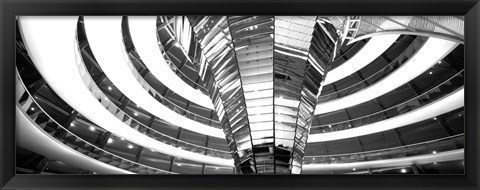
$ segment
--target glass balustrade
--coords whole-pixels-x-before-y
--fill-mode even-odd
[[[175,173],[159,169],[138,163],[124,158],[104,150],[72,133],[69,130],[58,123],[40,107],[33,96],[28,91],[20,77],[17,70],[16,81],[16,95],[17,107],[21,109],[31,120],[35,122],[35,126],[40,128],[62,143],[75,150],[94,159],[113,166],[139,174],[175,174]]]
[[[191,119],[203,124],[211,126],[217,128],[221,128],[220,125],[219,121],[214,120],[210,118],[199,115],[178,105],[174,103],[166,97],[163,96],[155,89],[141,76],[133,65],[134,64],[130,64],[129,67],[132,72],[137,80],[147,92],[159,102],[161,103],[170,109],[185,117],[189,119]],[[82,50],[82,52],[90,61],[95,62],[95,60],[86,50]],[[140,61],[138,60],[140,59],[136,58],[130,60],[134,61]],[[132,57],[131,53],[129,53],[129,56]]]
[[[169,145],[174,146],[187,151],[203,154],[210,156],[223,158],[228,159],[232,158],[230,152],[205,147],[182,141],[172,137],[159,132],[145,125],[126,113],[120,108],[115,105],[103,92],[96,84],[91,77],[82,61],[80,61],[82,58],[77,51],[77,65],[79,69],[79,72],[86,86],[92,93],[97,100],[111,113],[121,121],[125,124],[133,128],[151,138]],[[153,89],[152,91],[150,86],[145,84],[146,82],[144,81],[139,83],[146,89],[150,89],[148,92],[158,100],[163,100],[165,99],[157,94]],[[135,70],[135,75],[137,79],[142,78],[133,66],[130,64],[129,68]],[[168,123],[164,122],[165,125],[173,125]],[[77,48],[78,51],[78,45]]]
[[[161,53],[171,70],[181,79],[186,83],[193,88],[198,90],[203,93],[203,94],[208,95],[207,88],[206,90],[205,85],[201,84],[196,81],[192,80],[188,75],[182,72],[174,63],[168,54],[163,45],[161,42],[159,32],[160,34],[161,30],[158,30],[157,36],[158,42],[158,46],[160,49]],[[181,51],[187,62],[192,63],[193,66],[193,62],[188,55],[188,54],[183,47],[184,46],[178,45],[174,45],[170,48],[176,48],[180,51]],[[165,28],[171,37],[172,38],[165,41],[169,41],[167,42],[173,41],[173,43],[177,43],[176,36],[171,32],[169,27],[165,27]],[[140,58],[135,50],[129,52],[131,60],[132,59],[138,60]],[[159,24],[163,24],[165,23],[159,22]]]
[[[158,101],[169,108],[170,109],[184,116],[189,119],[196,121],[203,124],[211,126],[217,128],[221,128],[219,121],[214,120],[197,114],[180,106],[177,105],[167,98],[163,96],[146,81],[140,74],[136,69],[133,64],[129,64],[128,66],[135,77],[142,87],[153,97]]]
[[[216,120],[199,115],[191,111],[185,109],[169,100],[168,97],[157,95],[160,93],[154,93],[154,95],[151,94],[153,93],[149,93],[150,95],[154,96],[155,99],[172,110],[188,118],[196,121],[216,128],[221,128],[217,126],[221,125]],[[84,49],[81,50],[81,51],[85,57],[89,59],[92,62],[96,62],[95,59],[91,56],[89,52]],[[148,88],[143,85],[141,87]],[[89,74],[92,75],[92,73]]]
[[[447,137],[430,141],[423,142],[399,147],[355,153],[328,155],[309,156],[305,156],[304,160],[304,164],[326,164],[345,163],[349,163],[366,161],[381,160],[407,157],[431,154],[438,154],[442,152],[459,149],[464,147],[464,133],[456,135]]]
[[[368,86],[373,84],[384,78],[397,69],[413,57],[417,51],[421,49],[421,48],[428,38],[424,37],[417,37],[397,58],[392,61],[387,65],[375,73],[371,75],[363,80],[348,87],[335,92],[319,96],[317,103],[325,102],[334,99],[344,97],[350,95],[367,87]]]
[[[311,134],[322,133],[337,131],[354,128],[377,122],[406,113],[421,107],[432,102],[453,92],[464,86],[464,69],[442,83],[422,94],[411,99],[381,111],[357,118],[336,123],[327,124],[315,126],[312,125]]]
[[[140,75],[138,71],[134,66],[132,62],[134,61],[143,65],[137,53],[133,50],[128,53],[128,60],[133,61],[128,65],[137,80],[146,91],[159,102],[161,103],[170,109],[183,116],[187,118],[198,122],[207,125],[217,128],[221,128],[219,121],[203,116],[182,107],[176,104],[170,100],[166,97],[162,95],[154,88]],[[95,60],[89,52],[82,48],[82,52],[86,57],[86,58],[97,65]]]

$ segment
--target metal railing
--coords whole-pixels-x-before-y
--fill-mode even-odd
[[[17,105],[25,114],[29,116],[31,120],[35,122],[35,126],[45,131],[59,141],[71,148],[83,154],[107,164],[126,170],[136,173],[143,174],[175,174],[175,173],[163,170],[138,163],[109,152],[87,141],[76,135],[60,124],[49,115],[37,102],[27,89],[20,76],[17,69],[16,72],[16,100]],[[65,134],[65,136],[59,135],[57,134]]]
[[[432,102],[448,94],[457,90],[463,86],[464,76],[464,70],[462,70],[440,84],[429,90],[417,96],[406,101],[390,107],[390,108],[383,110],[364,116],[350,120],[333,123],[314,126],[311,127],[311,134],[320,133],[330,132],[354,128],[384,120],[393,117],[409,112]]]
[[[306,156],[305,155],[303,164],[322,164],[345,163],[359,162],[366,161],[381,160],[399,158],[422,155],[432,154],[436,154],[442,152],[458,149],[464,146],[464,133],[456,135],[433,140],[419,143],[412,144],[404,146],[377,150],[368,151],[353,153],[342,154],[328,155]]]
[[[221,128],[220,122],[203,116],[197,114],[191,111],[177,105],[167,98],[163,96],[144,79],[137,70],[131,62],[128,66],[136,79],[147,92],[158,101],[170,109],[181,115],[182,115],[187,118],[198,122],[207,125],[217,128]],[[180,112],[185,112],[183,113]]]
[[[130,64],[132,67],[129,66],[130,69],[135,76],[137,80],[147,92],[159,102],[161,103],[170,109],[183,116],[189,119],[191,119],[201,123],[207,125],[217,128],[221,128],[219,122],[215,120],[199,115],[180,106],[174,103],[166,97],[163,96],[155,89],[149,84],[146,81],[138,72],[135,67],[131,64]],[[83,49],[82,50],[82,51],[87,58],[91,61],[95,63],[96,62],[94,58],[90,55],[90,53]],[[130,52],[129,55],[130,57]],[[139,58],[134,58],[137,59]],[[180,113],[183,112],[185,113]]]
[[[166,144],[180,148],[187,151],[203,154],[210,156],[230,159],[231,157],[230,152],[221,150],[214,149],[197,145],[174,138],[168,135],[162,133],[145,125],[134,118],[115,105],[103,92],[96,84],[90,75],[84,64],[81,55],[80,57],[79,52],[76,52],[78,69],[83,81],[88,89],[89,89],[97,100],[111,113],[121,121],[128,126],[144,134],[149,137]],[[142,78],[136,71],[136,78]],[[141,83],[144,88],[149,86],[145,85],[146,82]],[[134,69],[132,64],[129,64],[130,69],[136,70]],[[163,121],[162,123],[166,125],[173,125]],[[149,91],[149,93],[156,93],[156,91]],[[79,48],[77,45],[77,51]]]
[[[338,91],[323,95],[319,96],[317,103],[322,103],[334,99],[344,97],[350,95],[367,87],[373,84],[382,79],[389,74],[397,69],[409,60],[413,56],[414,56],[417,51],[421,49],[425,42],[429,38],[423,37],[417,37],[399,56],[384,67],[375,73],[369,76],[369,77],[350,86],[342,89]],[[369,85],[364,85],[367,83]]]

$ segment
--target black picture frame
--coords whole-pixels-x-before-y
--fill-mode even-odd
[[[0,81],[1,85],[0,106],[0,189],[131,189],[294,189],[428,189],[479,189],[479,129],[479,69],[480,5],[479,0],[389,0],[316,0],[262,0],[258,1],[248,0],[205,0],[201,1],[189,0],[136,0],[70,0],[66,1],[54,0],[0,0],[0,59]],[[14,119],[15,55],[15,19],[16,15],[465,15],[465,21],[465,115],[466,146],[465,151],[465,175],[297,175],[15,175],[15,123]]]

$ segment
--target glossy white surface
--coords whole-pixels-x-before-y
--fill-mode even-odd
[[[324,85],[330,84],[342,79],[356,72],[364,67],[369,64],[376,59],[390,47],[397,39],[401,35],[394,34],[392,35],[385,35],[376,37],[372,37],[355,55],[337,67],[328,72],[324,81],[323,84]]]
[[[454,42],[436,38],[429,38],[418,52],[399,68],[384,78],[372,85],[352,94],[339,98],[317,104],[315,112],[315,115],[326,113],[354,106],[366,102],[389,92],[405,84],[429,69],[454,49],[459,44]]]
[[[48,84],[63,100],[85,117],[104,129],[128,140],[134,143],[159,152],[185,159],[217,165],[228,166],[233,166],[233,159],[224,159],[191,152],[174,147],[150,138],[127,125],[110,113],[92,94],[87,88],[81,78],[77,64],[76,55],[79,52],[76,49],[77,42],[76,37],[76,29],[78,17],[74,16],[39,16],[31,17],[22,15],[19,19],[21,33],[29,54],[37,69]],[[118,57],[113,60],[121,60],[128,57]],[[139,105],[144,106],[144,101]],[[119,61],[115,64],[123,63]],[[121,31],[116,31],[120,34]]]
[[[431,103],[404,114],[374,123],[359,127],[343,130],[325,133],[313,134],[309,135],[308,141],[309,143],[316,142],[320,142],[336,140],[349,138],[376,133],[397,128],[435,117],[453,110],[460,108],[464,106],[464,89],[463,87],[447,96],[437,100]]]
[[[372,161],[368,161],[349,163],[342,163],[320,164],[313,164],[303,165],[302,170],[303,174],[314,173],[319,171],[342,170],[351,170],[354,168],[357,170],[361,169],[374,168],[390,167],[405,166],[409,166],[413,164],[419,165],[437,162],[453,161],[460,160],[464,160],[464,149],[459,149],[457,150],[448,151],[444,152],[440,152],[436,154],[429,154],[425,155],[415,156],[401,158],[378,160]]]
[[[88,16],[84,18],[85,30],[90,46],[95,57],[102,70],[117,88],[132,101],[150,113],[170,123],[195,132],[206,135],[221,138],[225,138],[224,132],[220,129],[209,126],[183,116],[168,108],[159,102],[146,91],[136,79],[128,65],[132,64],[127,54],[125,45],[123,43],[123,38],[121,24],[122,20],[121,16],[107,16],[92,17]],[[158,61],[157,65],[163,64],[167,65]],[[173,76],[172,80],[179,76]],[[159,50],[157,55],[161,56]],[[164,68],[169,70],[169,68]]]
[[[206,95],[188,85],[173,72],[168,65],[159,48],[157,36],[157,16],[129,16],[128,21],[129,29],[132,40],[136,50],[143,62],[153,75],[155,77],[171,90],[188,100],[209,109],[213,109],[213,104],[210,98]],[[181,44],[189,44],[184,42]]]
[[[101,174],[134,174],[133,172],[127,171],[110,165],[87,156],[71,148],[52,137],[43,130],[39,129],[30,118],[17,107],[16,108],[16,141],[17,145],[52,159],[57,160],[72,166]]]

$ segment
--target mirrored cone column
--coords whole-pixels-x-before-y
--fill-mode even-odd
[[[232,153],[237,172],[245,174],[254,173],[288,173],[299,174],[301,170],[305,147],[315,107],[321,84],[333,54],[337,37],[333,26],[323,21],[317,21],[318,17],[278,17],[257,16],[253,17],[190,17],[190,21],[193,27],[197,39],[201,46],[204,57],[200,63],[199,72],[205,82],[220,120]]]

